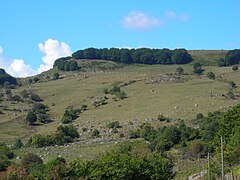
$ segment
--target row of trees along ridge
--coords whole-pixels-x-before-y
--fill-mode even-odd
[[[80,59],[101,60],[111,60],[111,61],[123,63],[128,64],[136,63],[145,64],[184,64],[188,63],[192,61],[192,58],[190,54],[184,49],[179,49],[171,50],[164,48],[166,49],[153,49],[147,48],[131,49],[107,48],[100,49],[94,48],[87,48],[87,49],[75,51],[72,55],[72,57],[66,57],[57,59],[54,64],[54,67],[56,67],[59,69],[64,70],[64,66],[70,66],[66,68],[68,69],[77,70],[76,65],[77,64],[72,62],[72,64],[68,63],[68,65],[65,64],[71,59]]]

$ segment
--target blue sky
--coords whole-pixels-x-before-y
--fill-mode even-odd
[[[0,67],[5,68],[7,72],[15,76],[27,76],[39,73],[52,67],[54,60],[59,57],[69,55],[76,50],[91,47],[103,48],[106,47],[124,47],[135,48],[139,47],[162,48],[168,48],[172,49],[182,47],[188,49],[235,49],[240,47],[240,0],[204,0],[200,1],[186,0],[112,0],[89,0],[87,1],[79,0],[0,0]]]

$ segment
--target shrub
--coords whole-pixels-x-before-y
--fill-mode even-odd
[[[194,63],[193,68],[193,72],[198,75],[201,75],[204,70],[202,69],[202,65],[199,63]]]
[[[129,139],[135,139],[140,137],[140,132],[138,131],[131,131],[133,130],[129,131],[128,135]]]
[[[76,128],[72,125],[67,125],[69,126],[60,126],[57,128],[57,132],[62,133],[66,136],[68,136],[72,138],[72,139],[77,138],[79,138],[79,133],[78,133]]]
[[[40,113],[38,114],[37,115],[37,120],[41,123],[47,123],[51,122],[51,120],[49,116],[50,115]]]
[[[231,87],[232,88],[236,88],[237,87],[234,81],[230,81],[229,84]]]
[[[30,167],[28,166],[35,164],[33,165],[39,164],[43,164],[43,160],[38,156],[32,153],[27,153],[29,154],[24,155],[21,160],[21,163],[23,167]]]
[[[24,145],[20,139],[18,139],[15,141],[14,148],[19,149],[22,147],[24,146],[22,145]]]
[[[100,137],[100,132],[96,129],[95,129],[91,132],[91,136],[92,138],[96,137]]]
[[[63,116],[61,120],[62,123],[64,124],[68,124],[72,122],[72,120],[70,116]]]
[[[202,113],[198,113],[196,116],[196,119],[199,120],[204,118],[203,114]]]
[[[111,122],[108,124],[107,125],[108,128],[113,128],[114,129],[121,128],[122,127],[119,122],[120,121],[113,121],[115,122]]]
[[[168,119],[166,117],[160,114],[161,115],[158,115],[157,119],[160,121],[166,121]]]
[[[212,72],[208,72],[207,75],[208,78],[214,80],[215,80],[215,74]]]
[[[14,95],[12,98],[13,101],[21,102],[22,100],[22,98],[18,95]]]
[[[33,80],[34,82],[38,82],[40,79],[38,77],[34,77]]]
[[[26,119],[26,121],[31,125],[32,125],[37,121],[37,117],[35,113],[32,111],[31,111],[27,114]]]
[[[114,84],[113,86],[109,88],[107,92],[110,94],[114,94],[118,92],[121,92],[120,87],[118,85]]]
[[[176,70],[177,74],[179,75],[183,75],[184,73],[184,69],[182,67],[178,67]]]
[[[48,106],[42,103],[34,103],[32,107],[33,112],[34,111],[41,110],[46,111],[48,107]]]
[[[86,111],[88,108],[88,106],[86,105],[82,105],[80,109],[80,111]]]
[[[40,97],[40,96],[34,93],[32,93],[30,97],[30,99],[34,101],[35,102],[39,102],[43,101]]]
[[[65,110],[64,114],[61,121],[63,121],[61,122],[65,124],[69,123],[77,118],[78,118],[78,114],[79,114],[81,110],[79,109],[72,109],[72,108],[68,110]]]
[[[233,66],[232,69],[233,71],[237,71],[238,70],[238,66],[236,65],[237,66]]]

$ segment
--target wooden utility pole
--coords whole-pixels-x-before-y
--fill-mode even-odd
[[[208,158],[207,156],[208,164],[208,180],[210,180],[210,153],[208,151]]]
[[[205,169],[204,165],[205,167],[205,162],[202,163],[203,170],[202,173],[203,171],[202,175],[202,179],[204,180],[205,176]]]
[[[221,157],[222,161],[222,180],[225,180],[224,169],[224,149],[223,138],[221,135],[221,155],[222,159]]]

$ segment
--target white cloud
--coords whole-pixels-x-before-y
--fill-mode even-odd
[[[11,75],[15,77],[25,77],[34,75],[38,72],[34,70],[30,67],[31,66],[25,64],[24,60],[20,59],[17,59],[11,60],[4,58],[0,53],[0,68],[6,69],[5,70],[6,72]]]
[[[43,62],[43,64],[41,64],[38,70],[39,74],[40,73],[44,71],[48,70],[52,68],[55,60],[61,57],[68,56],[70,56],[72,53],[70,48],[69,45],[64,42],[61,42],[61,44],[58,40],[54,40],[50,38],[51,39],[46,40],[44,44],[41,43],[40,42],[38,46],[41,52],[42,52],[45,54],[42,58]]]
[[[58,58],[66,56],[70,56],[72,53],[69,46],[64,42],[60,42],[56,40],[50,39],[48,39],[44,44],[40,43],[39,44],[38,46],[40,50],[41,51],[45,54],[42,58],[43,64],[41,64],[39,68],[37,70],[33,69],[30,65],[25,64],[24,60],[22,59],[8,59],[3,56],[3,49],[0,45],[0,68],[4,68],[8,74],[9,74],[15,77],[23,77],[32,76],[42,72],[48,70],[53,67],[54,61]]]
[[[11,75],[15,77],[24,77],[31,76],[37,73],[37,72],[30,67],[30,66],[25,64],[24,60],[20,59],[15,59],[11,60],[7,59],[2,55],[3,53],[3,49],[0,45],[0,68],[1,68],[5,69],[6,72]]]
[[[189,19],[189,16],[185,14],[178,15],[173,11],[166,11],[165,14],[166,17],[170,19],[174,19],[182,21],[185,21]]]
[[[0,55],[3,54],[3,49],[0,45]]]
[[[142,12],[140,11],[134,11],[130,13],[129,12],[128,16],[124,17],[123,21],[123,25],[125,28],[134,29],[138,29],[142,30],[150,28],[155,26],[159,26],[163,24],[163,21],[157,18],[148,16]]]
[[[10,74],[15,77],[25,77],[34,75],[38,72],[37,71],[32,69],[30,66],[25,64],[24,60],[20,59],[14,59],[8,68],[6,68],[6,71]]]

